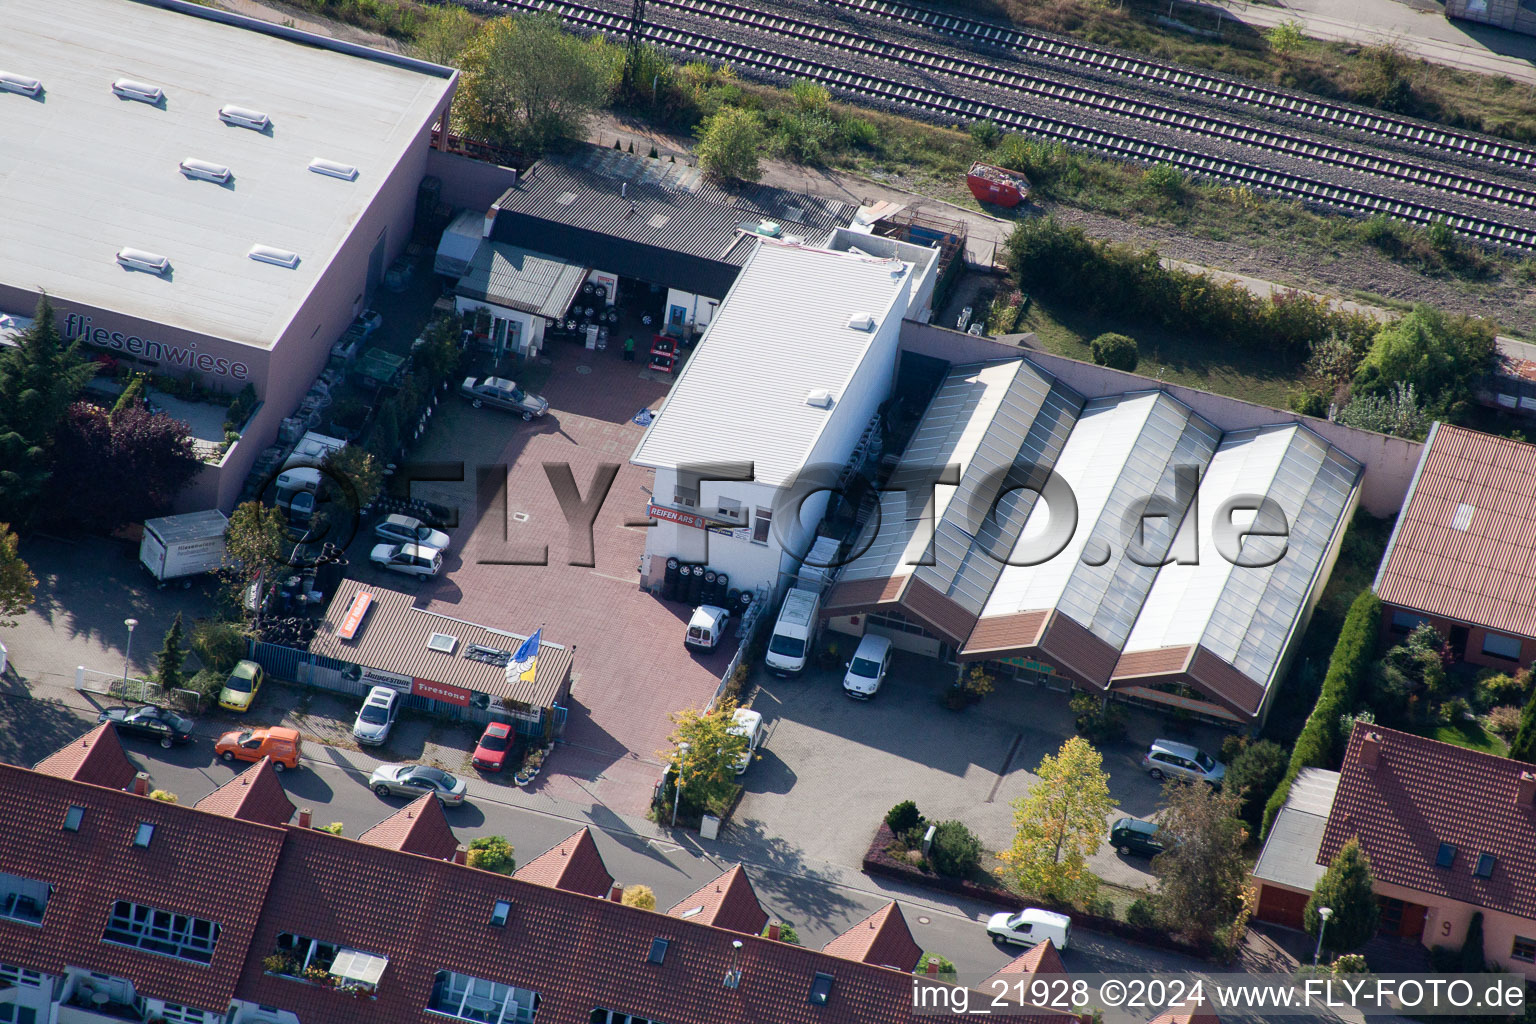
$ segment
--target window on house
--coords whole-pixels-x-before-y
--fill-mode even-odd
[[[1457,849],[1455,845],[1448,843],[1441,843],[1439,846],[1436,861],[1437,866],[1443,868],[1450,868],[1454,863],[1457,853]]]
[[[15,875],[0,873],[0,917],[35,924],[42,924],[46,905],[55,887],[47,883]]]
[[[688,487],[679,482],[674,489],[674,504],[685,507],[693,508],[697,507],[700,495],[698,487]]]
[[[194,1008],[172,1003],[165,1003],[158,1016],[169,1024],[209,1024],[220,1019],[222,1015],[209,1012]]]
[[[650,947],[648,958],[648,963],[659,964],[663,963],[667,950],[669,944],[669,940],[662,938],[654,938]]]
[[[493,908],[493,912],[491,916],[490,923],[495,926],[505,926],[508,920],[510,912],[510,903],[507,901],[496,901]]]
[[[0,989],[15,987],[43,988],[45,976],[39,972],[33,971],[7,964],[0,963]]]
[[[1496,857],[1488,853],[1482,853],[1479,857],[1474,873],[1476,877],[1485,879],[1490,878],[1496,864]]]
[[[721,497],[716,500],[716,515],[720,518],[736,521],[743,520],[744,512],[740,503],[730,498]]]
[[[756,516],[753,527],[752,542],[767,545],[771,526],[772,510],[760,507],[756,509]]]
[[[429,1012],[485,1024],[532,1024],[540,1001],[536,992],[440,969],[436,974],[431,995],[426,1008]]]
[[[78,832],[82,823],[85,809],[79,806],[70,806],[66,813],[63,825],[63,829],[69,831]]]
[[[148,847],[153,837],[155,826],[151,823],[140,823],[137,828],[133,842],[133,845],[137,847]]]
[[[34,1008],[10,1004],[0,1004],[0,1024],[37,1024],[37,1012]]]
[[[809,997],[809,1002],[814,1005],[827,1005],[834,980],[834,975],[818,972],[814,975]]]
[[[1511,956],[1513,960],[1536,964],[1536,939],[1516,936],[1513,941]]]
[[[177,914],[122,900],[114,903],[102,941],[131,946],[148,951],[205,964],[210,963],[221,929],[217,923],[185,915]]]
[[[1485,655],[1514,662],[1520,661],[1522,643],[1521,638],[1489,631],[1484,634],[1482,650]]]
[[[1422,616],[1407,611],[1393,611],[1390,623],[1390,631],[1395,634],[1406,635],[1419,625],[1428,621]]]
[[[589,1019],[592,1024],[662,1024],[655,1019],[602,1008],[594,1008]]]

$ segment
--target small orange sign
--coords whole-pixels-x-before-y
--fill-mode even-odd
[[[354,640],[361,626],[363,618],[373,602],[373,597],[370,593],[358,592],[354,597],[350,606],[337,632],[338,637],[343,640]]]

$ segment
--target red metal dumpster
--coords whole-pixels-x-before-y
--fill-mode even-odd
[[[967,174],[967,183],[973,195],[979,201],[1010,208],[1019,204],[1028,194],[1030,184],[1026,176],[1021,173],[977,161]]]

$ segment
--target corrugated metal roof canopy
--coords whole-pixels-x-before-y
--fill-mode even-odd
[[[1521,636],[1536,637],[1536,446],[1444,424],[1437,424],[1427,442],[1418,473],[1404,505],[1373,589],[1385,603]],[[1464,529],[1455,528],[1457,509],[1464,504],[1474,509]]]
[[[527,637],[471,623],[415,608],[413,595],[348,579],[341,582],[310,645],[311,653],[385,671],[457,686],[540,708],[548,708],[561,697],[569,677],[572,658],[569,648],[545,641],[541,642],[533,683],[507,682],[505,665],[466,656],[474,645],[510,653]],[[362,591],[374,598],[354,641],[344,641],[337,634],[355,595]],[[457,641],[450,652],[431,648],[428,643],[436,633],[447,634]]]
[[[553,319],[563,317],[587,276],[587,268],[508,244],[484,241],[477,250],[466,273],[459,282],[455,292],[462,296]]]

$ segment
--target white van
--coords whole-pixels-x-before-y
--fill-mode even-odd
[[[697,607],[690,618],[684,640],[686,646],[708,651],[714,651],[721,642],[730,619],[730,613],[725,609],[717,606],[704,604]]]
[[[843,683],[845,694],[856,699],[869,699],[878,691],[888,670],[891,658],[892,646],[888,638],[874,634],[866,634],[861,640],[848,664]]]
[[[745,737],[747,741],[747,748],[739,759],[736,769],[738,775],[745,773],[756,755],[762,732],[762,714],[749,708],[737,708],[733,714],[733,723],[728,729],[729,733]]]
[[[1028,908],[1015,913],[1003,912],[992,915],[988,921],[987,932],[995,941],[1031,946],[1050,939],[1058,950],[1066,950],[1070,944],[1071,920],[1068,915],[1035,908]]]
[[[797,675],[804,671],[816,637],[820,605],[820,595],[815,591],[796,588],[788,591],[768,642],[765,663],[769,670],[780,677]]]

